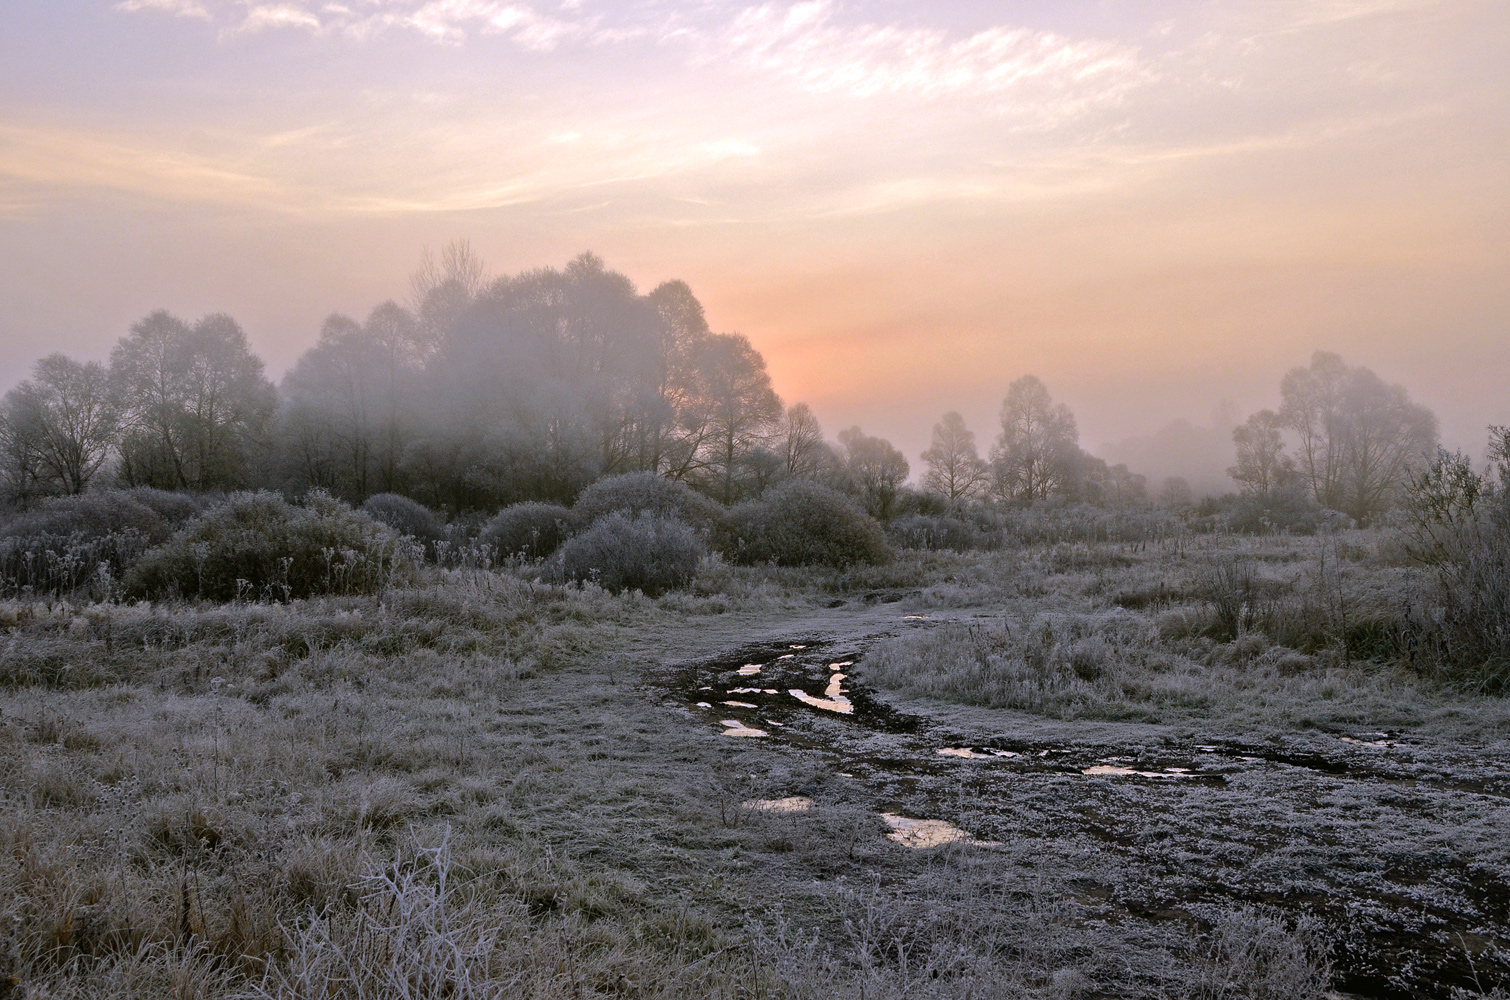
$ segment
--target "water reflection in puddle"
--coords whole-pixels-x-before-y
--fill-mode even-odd
[[[804,796],[790,796],[786,798],[749,800],[742,803],[742,807],[750,810],[783,813],[807,812],[813,808],[814,802],[811,798]]]
[[[1086,768],[1081,772],[1086,775],[1097,776],[1135,776],[1148,778],[1171,779],[1201,777],[1201,775],[1191,774],[1187,768],[1170,768],[1165,771],[1142,771],[1120,765],[1111,765],[1103,764]]]
[[[758,708],[756,704],[732,700],[727,700],[722,702],[723,705],[734,707],[752,709]]]
[[[985,759],[1018,757],[1019,753],[1012,751],[989,749],[983,752],[978,752],[969,748],[962,748],[951,747],[938,749],[936,754],[967,759]]]
[[[887,838],[905,847],[913,849],[923,849],[958,843],[981,847],[1001,847],[999,842],[978,840],[959,828],[943,820],[917,819],[893,813],[882,813],[881,817],[890,829]]]
[[[1340,737],[1341,741],[1355,745],[1379,748],[1386,748],[1396,746],[1395,742],[1387,739],[1388,734],[1380,733],[1376,734],[1364,734],[1368,736],[1377,736],[1379,739],[1368,739],[1360,737],[1350,737],[1346,736]]]
[[[765,731],[749,727],[738,720],[730,719],[721,720],[725,729],[723,735],[734,737],[764,737],[768,735]]]
[[[822,698],[811,695],[800,689],[789,689],[790,695],[810,707],[842,714],[853,714],[853,703],[843,694],[842,683],[846,676],[842,673],[833,673]]]
[[[751,676],[759,674],[762,670],[762,666],[758,664],[746,664],[738,669],[737,673],[742,676]]]

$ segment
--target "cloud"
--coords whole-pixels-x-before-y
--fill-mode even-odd
[[[244,32],[254,32],[266,29],[291,28],[304,28],[318,31],[322,25],[318,17],[302,7],[292,4],[258,4],[251,7],[238,29]]]
[[[288,0],[266,3],[255,0],[123,0],[114,8],[124,14],[157,11],[202,18],[220,23],[226,31],[242,33],[291,28],[320,33],[339,33],[358,40],[388,29],[410,30],[437,43],[459,44],[475,33],[506,36],[524,49],[549,52],[565,40],[592,35],[601,19],[594,17],[567,19],[541,14],[528,5],[497,0],[368,0],[362,3],[340,3],[323,0]],[[618,37],[639,37],[636,31],[598,33],[600,41],[611,41]]]
[[[211,20],[210,12],[197,0],[123,0],[115,5],[116,10],[129,13],[156,11],[182,17],[190,17]]]
[[[830,0],[811,0],[789,5],[767,4],[742,10],[717,40],[722,52],[749,69],[782,76],[810,91],[863,98],[889,95],[922,98],[1024,94],[1079,105],[1112,99],[1154,76],[1131,46],[1105,40],[1073,40],[1054,33],[999,25],[958,39],[939,29],[841,23]]]

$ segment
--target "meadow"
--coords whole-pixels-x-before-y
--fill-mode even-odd
[[[1302,538],[1168,532],[1133,541],[1017,537],[987,551],[902,549],[894,561],[849,569],[736,565],[709,554],[686,585],[659,596],[553,579],[534,561],[422,563],[374,592],[275,600],[61,596],[0,602],[0,995],[20,997],[1236,997],[1496,995],[1509,980],[1505,746],[1510,717],[1501,698],[1413,662],[1429,645],[1409,602],[1425,572],[1402,559],[1390,532],[1353,530]],[[808,707],[836,669],[847,713]],[[901,822],[942,821],[943,837],[908,841]]]

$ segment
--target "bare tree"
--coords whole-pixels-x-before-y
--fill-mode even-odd
[[[253,453],[276,409],[276,393],[263,374],[263,363],[251,351],[243,331],[228,315],[209,315],[191,327],[164,311],[157,311],[135,325],[111,353],[111,382],[125,431],[121,444],[121,476],[128,484],[199,490],[240,486],[247,480]]]
[[[712,496],[727,504],[739,500],[741,492],[738,476],[742,461],[749,452],[761,445],[782,415],[783,407],[771,384],[764,360],[744,336],[736,334],[716,334],[709,337],[700,353],[699,364],[705,383],[704,413],[693,419],[706,426],[705,444],[699,464],[705,471]]]
[[[974,433],[967,428],[961,414],[949,411],[933,429],[931,447],[921,454],[928,467],[921,481],[924,488],[954,501],[969,499],[979,494],[989,482],[989,467],[977,452]]]
[[[788,478],[817,479],[833,461],[833,455],[824,439],[821,425],[807,403],[796,403],[787,410],[780,437],[780,453],[783,464],[783,474]]]
[[[1272,410],[1264,409],[1252,415],[1232,432],[1237,454],[1237,463],[1228,470],[1228,475],[1238,483],[1245,492],[1265,496],[1294,479],[1296,472],[1294,460],[1285,453],[1282,431],[1285,425],[1284,420]]]
[[[1054,404],[1046,387],[1037,377],[1029,375],[1014,381],[1009,387],[1001,409],[1001,433],[991,451],[992,489],[1001,499],[1024,501],[1039,500],[1074,488],[1079,457],[1078,432],[1074,416],[1064,404]]]
[[[1309,368],[1294,368],[1283,377],[1281,419],[1298,437],[1301,472],[1315,500],[1325,507],[1342,511],[1363,523],[1391,507],[1413,470],[1430,461],[1437,441],[1436,419],[1428,409],[1412,402],[1403,386],[1386,384],[1367,368],[1348,366],[1335,354],[1316,352]]]
[[[36,362],[32,377],[6,395],[7,424],[30,442],[23,450],[32,454],[36,464],[35,478],[49,492],[81,494],[107,458],[115,442],[118,424],[116,408],[110,393],[108,371],[98,362],[80,363],[57,352]]]
[[[885,439],[865,435],[859,426],[840,432],[839,437],[846,477],[852,490],[859,495],[868,512],[879,519],[889,520],[892,515],[896,498],[910,471],[909,464],[901,452]]]

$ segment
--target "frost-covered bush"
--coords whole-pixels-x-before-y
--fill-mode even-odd
[[[1428,570],[1432,582],[1425,607],[1416,611],[1418,626],[1433,646],[1434,668],[1455,681],[1500,694],[1510,692],[1510,428],[1491,428],[1491,466],[1485,475],[1478,475],[1465,457],[1443,452],[1408,485],[1403,532],[1409,552]]]
[[[1229,524],[1233,531],[1250,534],[1265,534],[1284,533],[1302,535],[1314,535],[1319,528],[1333,524],[1340,515],[1325,511],[1302,487],[1286,487],[1273,490],[1266,494],[1244,493],[1234,499],[1227,513]]]
[[[556,551],[570,535],[577,523],[577,517],[573,511],[560,505],[536,502],[525,502],[504,508],[484,524],[476,538],[476,545],[490,549],[497,558],[520,556],[531,559],[546,558]]]
[[[896,518],[887,527],[887,535],[897,547],[915,549],[966,551],[976,549],[988,549],[997,547],[999,537],[985,531],[970,521],[959,517],[944,515],[911,514]]]
[[[152,546],[166,540],[176,527],[203,507],[203,501],[191,495],[143,488],[127,490],[103,490],[47,500],[31,511],[12,516],[0,524],[0,596],[60,596],[86,587],[107,586]]]
[[[1068,542],[1133,542],[1148,541],[1183,533],[1189,529],[1179,518],[1170,512],[1150,507],[1117,507],[1107,508],[1056,498],[1034,502],[1031,506],[1002,510],[1005,530],[1024,544]]]
[[[139,597],[183,596],[224,601],[241,598],[285,600],[330,593],[348,594],[377,592],[412,567],[415,556],[413,543],[403,542],[392,529],[320,491],[307,496],[301,506],[292,505],[276,494],[267,491],[237,493],[195,518],[166,542],[146,553],[125,577],[126,593]]]
[[[695,576],[704,549],[698,533],[683,522],[646,513],[633,518],[615,512],[598,519],[586,530],[567,541],[560,549],[557,564],[561,574],[572,581],[596,583],[613,592],[637,589],[652,597],[684,586]]]
[[[367,498],[359,508],[375,520],[387,526],[402,536],[408,536],[427,544],[435,542],[443,537],[443,526],[439,518],[426,507],[407,497],[391,493],[381,493]]]
[[[584,489],[578,497],[573,510],[580,524],[586,525],[610,513],[617,512],[634,517],[645,512],[661,518],[674,518],[698,529],[710,529],[716,524],[723,512],[718,504],[696,492],[683,483],[665,478],[653,472],[637,472],[603,478]]]
[[[882,527],[851,499],[821,485],[806,481],[791,481],[767,492],[763,497],[737,505],[728,511],[719,530],[721,547],[728,559],[747,564],[773,562],[781,566],[877,564],[889,561],[893,556]]]

